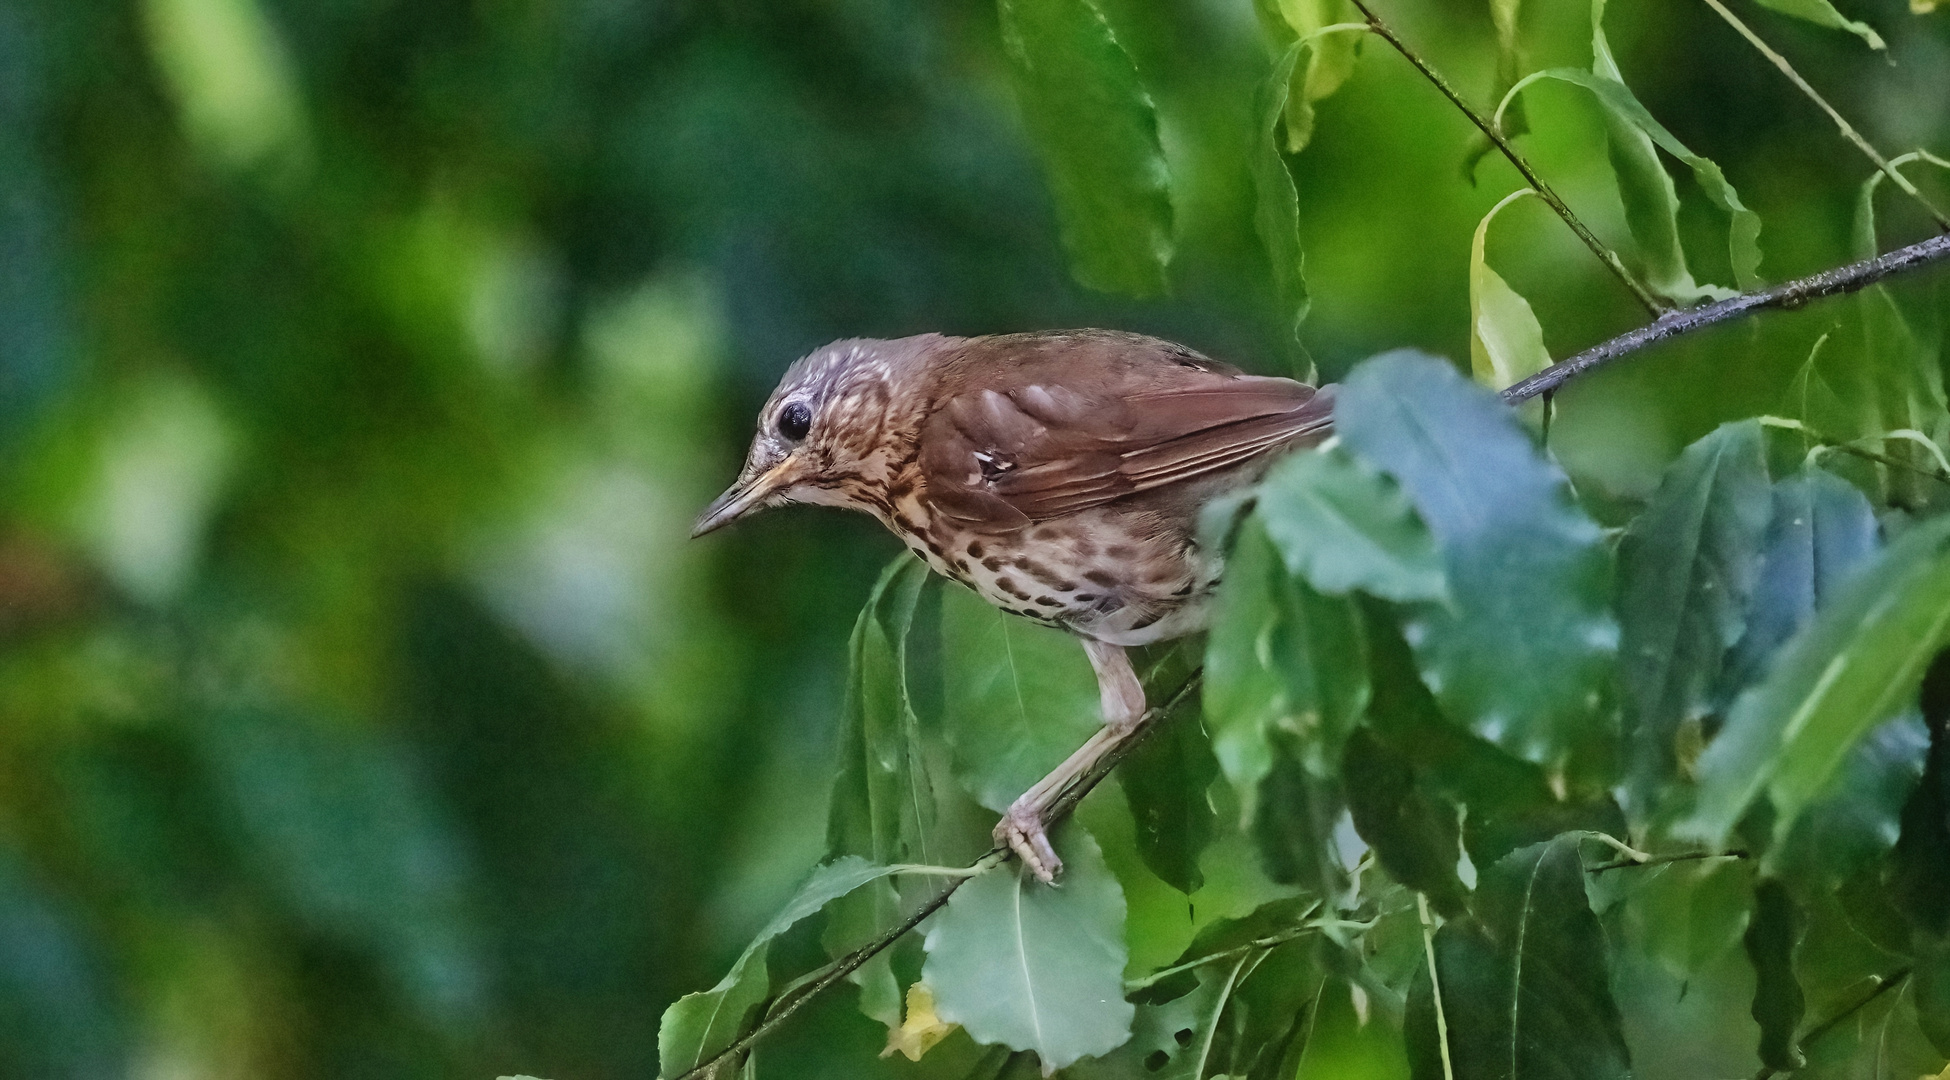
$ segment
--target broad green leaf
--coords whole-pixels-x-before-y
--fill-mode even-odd
[[[1701,859],[1635,869],[1621,886],[1625,918],[1630,919],[1633,941],[1670,974],[1682,980],[1694,977],[1721,959],[1745,932],[1752,905],[1752,861],[1732,859]]]
[[[1646,132],[1625,115],[1608,107],[1602,109],[1607,135],[1608,152],[1629,229],[1643,259],[1646,284],[1654,292],[1681,304],[1731,297],[1733,291],[1697,283],[1689,268],[1678,230],[1679,199],[1671,177],[1659,159],[1654,142]],[[1592,0],[1593,74],[1623,84],[1624,80],[1611,51],[1603,27],[1606,0]]]
[[[1766,850],[1763,869],[1790,882],[1799,890],[1816,889],[1839,890],[1851,877],[1876,870],[1898,837],[1902,810],[1920,780],[1929,744],[1928,731],[1913,711],[1881,723],[1846,752],[1820,796],[1808,805],[1780,842]]]
[[[1871,49],[1882,50],[1886,48],[1883,39],[1867,24],[1846,18],[1827,0],[1754,0],[1762,7],[1830,29],[1842,30],[1857,36]]]
[[[1549,78],[1589,89],[1608,113],[1645,135],[1658,147],[1687,165],[1703,194],[1729,218],[1729,254],[1737,286],[1742,289],[1759,288],[1758,269],[1761,257],[1758,242],[1761,227],[1759,217],[1746,208],[1718,165],[1686,147],[1647,111],[1627,86],[1615,77],[1572,68],[1554,68],[1527,75],[1506,97],[1506,102],[1536,81]],[[1656,228],[1659,236],[1647,235],[1664,249],[1663,225],[1647,226],[1645,215],[1655,212],[1662,200],[1655,194],[1648,199],[1643,192],[1634,199],[1641,219],[1634,230]],[[1634,168],[1634,177],[1651,164],[1639,161]],[[1594,8],[1594,15],[1602,15],[1601,3]],[[1669,266],[1671,248],[1663,257]]]
[[[665,1011],[659,1027],[659,1055],[662,1077],[676,1077],[720,1052],[744,1032],[751,1013],[769,994],[767,955],[771,941],[830,902],[895,872],[899,868],[874,864],[855,856],[844,856],[816,868],[783,909],[764,926],[719,983],[709,990],[685,995]]]
[[[1196,707],[1188,704],[1170,715],[1118,766],[1117,775],[1135,820],[1138,851],[1147,868],[1172,887],[1190,895],[1204,884],[1198,858],[1211,840],[1215,815],[1206,793],[1219,770]]]
[[[1775,837],[1785,836],[1802,810],[1822,792],[1847,751],[1867,732],[1911,702],[1928,663],[1950,637],[1950,518],[1938,518],[1914,527],[1839,590],[1833,602],[1783,648],[1764,681],[1736,700],[1724,728],[1700,757],[1698,805],[1685,830],[1711,844],[1721,843],[1754,799],[1765,791],[1773,801]]]
[[[1477,382],[1494,390],[1501,390],[1549,366],[1552,361],[1542,341],[1542,330],[1529,303],[1486,263],[1485,251],[1488,226],[1504,207],[1524,196],[1536,193],[1527,187],[1507,196],[1486,212],[1473,233],[1469,273],[1472,371]]]
[[[1348,377],[1336,405],[1336,423],[1349,447],[1399,481],[1442,552],[1451,596],[1449,603],[1411,605],[1405,629],[1425,679],[1447,715],[1522,758],[1551,765],[1602,758],[1614,735],[1597,708],[1617,642],[1617,627],[1607,607],[1612,567],[1598,528],[1572,499],[1567,479],[1496,395],[1463,379],[1449,363],[1423,354],[1401,350],[1366,361]]]
[[[1311,303],[1304,275],[1305,256],[1299,233],[1299,210],[1297,189],[1280,148],[1281,116],[1288,112],[1289,89],[1299,57],[1309,49],[1304,43],[1296,43],[1282,56],[1259,91],[1258,112],[1260,124],[1250,162],[1255,195],[1254,223],[1268,260],[1281,326],[1296,337]],[[1311,108],[1306,112],[1311,127]]]
[[[1364,729],[1357,729],[1348,740],[1343,763],[1343,786],[1355,829],[1371,848],[1383,869],[1404,885],[1426,894],[1439,911],[1452,915],[1462,912],[1465,890],[1456,872],[1462,855],[1458,808],[1447,800],[1424,790],[1409,760]]]
[[[1803,920],[1787,888],[1777,880],[1765,877],[1755,884],[1753,916],[1742,940],[1757,978],[1751,1013],[1761,1030],[1758,1054],[1765,1068],[1789,1072],[1804,1063],[1795,1045],[1795,1036],[1805,1009],[1805,998],[1794,971],[1793,954],[1801,936]]]
[[[1950,876],[1942,869],[1950,864],[1950,651],[1934,658],[1922,684],[1921,706],[1930,742],[1921,778],[1902,809],[1899,832],[1887,871],[1890,899],[1911,923],[1929,936],[1950,936]]]
[[[1242,524],[1220,589],[1207,646],[1203,706],[1215,754],[1241,801],[1243,822],[1253,820],[1259,783],[1271,768],[1270,740],[1277,731],[1296,738],[1302,762],[1319,776],[1333,776],[1341,742],[1359,716],[1368,694],[1359,619],[1351,599],[1323,596],[1286,573],[1258,515]]]
[[[1144,296],[1162,293],[1174,238],[1169,177],[1153,102],[1141,84],[1136,68],[1093,0],[999,0],[1001,31],[1026,125],[1042,157],[1058,211],[1064,243],[1078,281],[1093,289]]]
[[[1083,1057],[1106,1054],[1130,1037],[1134,1008],[1123,997],[1125,901],[1094,839],[1073,823],[1060,830],[1054,841],[1067,867],[1060,887],[1046,886],[1009,864],[965,882],[932,921],[926,934],[923,978],[935,991],[937,1013],[944,1022],[961,1024],[976,1041],[1036,1052],[1046,1070],[1060,1069]]]
[[[1621,1016],[1609,990],[1606,938],[1586,898],[1578,834],[1515,851],[1484,871],[1474,903],[1477,919],[1446,922],[1435,934],[1433,945],[1450,1061],[1456,1080],[1496,1077],[1518,1080],[1623,1080],[1631,1075]],[[1426,965],[1410,992],[1407,1025],[1411,1073],[1419,1080],[1440,1080],[1446,1073],[1437,1028],[1434,988]]]
[[[1762,545],[1761,563],[1744,616],[1744,632],[1725,663],[1718,697],[1722,706],[1730,703],[1740,690],[1759,679],[1778,648],[1811,619],[1841,583],[1873,557],[1879,545],[1878,525],[1870,502],[1850,483],[1821,468],[1809,467],[1774,484],[1769,521]]]
[[[1098,686],[1086,655],[1075,637],[1000,611],[962,587],[943,587],[941,601],[941,656],[945,728],[954,752],[954,772],[962,787],[984,807],[999,812],[1082,745],[1101,724]]]
[[[1416,515],[1400,488],[1359,458],[1338,449],[1295,453],[1275,465],[1259,488],[1257,515],[1290,571],[1321,593],[1336,597],[1356,589],[1393,601],[1439,600],[1447,596],[1442,567],[1432,536]]]
[[[1754,420],[1725,425],[1689,446],[1665,473],[1646,510],[1627,528],[1618,553],[1618,608],[1621,633],[1619,672],[1628,707],[1627,734],[1630,750],[1630,788],[1640,814],[1648,813],[1677,766],[1675,740],[1683,722],[1700,718],[1710,706],[1726,653],[1740,638],[1756,576],[1771,504],[1761,428]]]

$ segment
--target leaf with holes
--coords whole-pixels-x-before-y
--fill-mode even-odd
[[[1062,1068],[1083,1057],[1106,1054],[1130,1037],[1134,1008],[1123,996],[1125,900],[1094,839],[1080,827],[1069,823],[1054,838],[1066,864],[1061,886],[1046,886],[1009,864],[965,882],[931,922],[925,940],[924,980],[934,989],[937,1015],[945,1022],[961,1024],[976,1041],[1036,1052],[1047,1071]]]

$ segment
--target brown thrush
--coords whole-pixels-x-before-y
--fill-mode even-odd
[[[1045,835],[1044,814],[1066,786],[1130,734],[1146,709],[1144,692],[1124,649],[1201,630],[1221,571],[1221,555],[1196,543],[1199,511],[1212,497],[1255,481],[1278,450],[1323,440],[1331,426],[1331,392],[1288,379],[1249,376],[1169,341],[1117,331],[1077,330],[968,338],[929,334],[895,340],[842,340],[815,351],[792,365],[760,413],[758,431],[738,480],[702,514],[692,535],[702,535],[762,507],[795,502],[843,506],[873,514],[937,572],[967,586],[1003,610],[1079,636],[1099,680],[1104,727],[1006,811],[995,831],[1046,882],[1062,866]]]

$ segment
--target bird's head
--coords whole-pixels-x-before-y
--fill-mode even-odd
[[[892,340],[847,339],[824,346],[794,363],[759,413],[757,430],[739,477],[698,519],[691,535],[701,536],[762,508],[792,502],[820,503],[872,510],[904,448],[913,440],[921,400],[926,395],[928,361],[955,339],[931,334]]]

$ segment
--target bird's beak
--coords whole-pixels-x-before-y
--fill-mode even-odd
[[[742,477],[709,505],[696,522],[691,533],[692,538],[700,537],[734,521],[760,508],[769,496],[789,485],[793,458],[787,458],[770,469],[751,478]]]

